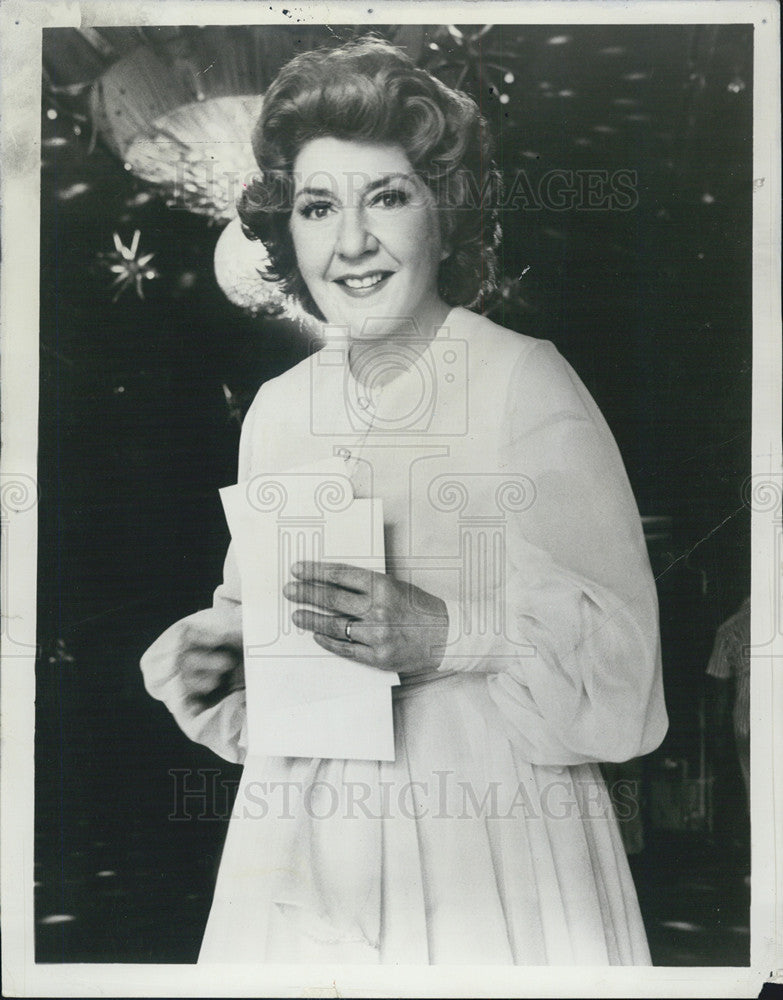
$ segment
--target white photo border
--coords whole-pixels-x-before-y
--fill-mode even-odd
[[[783,804],[775,762],[782,760],[783,662],[783,477],[781,446],[779,9],[774,0],[677,0],[610,2],[606,0],[418,3],[389,0],[275,5],[228,0],[67,2],[63,0],[6,0],[0,9],[2,56],[2,281],[0,285],[0,335],[2,339],[2,445],[0,480],[3,506],[2,597],[2,783],[0,787],[3,987],[6,996],[466,996],[756,997],[766,980],[783,981]],[[207,24],[356,23],[368,23],[592,23],[597,24],[752,23],[754,27],[753,365],[752,564],[752,856],[751,955],[749,968],[585,968],[235,966],[35,963],[33,889],[33,748],[35,717],[39,251],[40,189],[41,32],[44,27]]]

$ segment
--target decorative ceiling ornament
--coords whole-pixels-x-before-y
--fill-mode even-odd
[[[262,98],[253,94],[214,98],[184,105],[154,119],[144,133],[138,134],[127,147],[124,154],[125,167],[145,181],[155,185],[171,208],[183,209],[208,218],[213,222],[227,222],[236,216],[236,202],[245,184],[258,173],[250,141],[252,128],[261,110]]]
[[[125,246],[117,232],[113,232],[114,251],[101,255],[101,261],[115,276],[111,288],[117,288],[112,300],[116,302],[122,293],[132,287],[140,299],[144,299],[143,280],[156,280],[160,275],[156,268],[148,266],[155,254],[149,253],[139,256],[140,230],[136,229],[134,233],[130,246]]]
[[[261,108],[263,98],[254,93],[209,95],[194,73],[185,74],[180,61],[165,60],[149,47],[141,46],[109,68],[94,85],[91,97],[92,117],[105,140],[131,173],[157,188],[170,207],[184,209],[202,215],[214,222],[227,222],[236,215],[235,204],[243,183],[257,171],[249,137]]]

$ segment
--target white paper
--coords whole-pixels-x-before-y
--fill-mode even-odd
[[[394,760],[391,687],[399,682],[398,675],[326,652],[314,642],[312,633],[294,627],[290,617],[296,606],[282,595],[283,585],[292,579],[291,565],[300,560],[343,562],[380,572],[385,570],[381,501],[374,499],[354,499],[350,479],[333,464],[254,478],[220,491],[235,550],[242,588],[249,755]]]

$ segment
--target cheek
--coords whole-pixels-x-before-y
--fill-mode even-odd
[[[316,274],[324,268],[329,256],[327,235],[324,228],[320,229],[305,227],[300,223],[292,222],[290,231],[298,267],[303,276]]]
[[[438,218],[429,212],[416,212],[399,222],[390,236],[393,245],[396,244],[400,256],[417,268],[427,273],[440,264],[441,237]]]
[[[417,245],[418,265],[423,274],[430,274],[438,269],[442,258],[441,251],[442,246],[440,230],[437,224],[419,233]]]
[[[433,258],[436,266],[440,263],[442,245],[442,233],[441,216],[436,210],[430,209],[422,216],[420,229],[422,236],[421,242],[422,248],[429,257]]]

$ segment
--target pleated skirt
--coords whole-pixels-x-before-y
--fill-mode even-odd
[[[324,963],[542,965],[649,965],[651,956],[613,805],[597,765],[548,766],[523,760],[504,730],[483,675],[466,674],[407,684],[394,693],[396,761],[380,762],[250,757],[246,762],[227,836],[199,961],[207,963]]]

